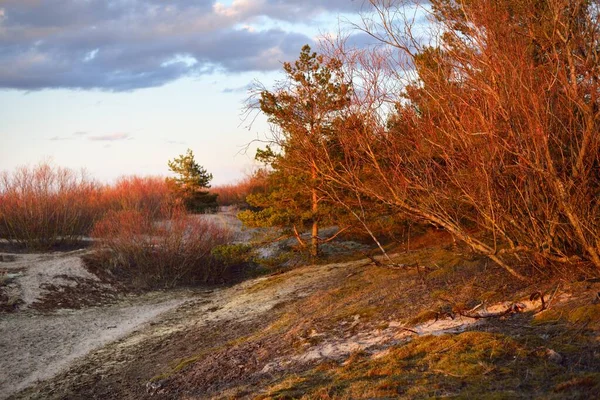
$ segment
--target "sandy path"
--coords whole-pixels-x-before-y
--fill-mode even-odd
[[[91,352],[147,326],[150,321],[188,301],[199,297],[198,292],[180,291],[161,292],[125,298],[113,305],[72,310],[63,310],[50,314],[41,314],[29,309],[35,302],[41,300],[46,293],[44,284],[73,285],[67,278],[80,278],[94,281],[110,290],[109,286],[99,282],[98,278],[84,269],[81,257],[88,251],[81,250],[67,253],[27,254],[5,254],[0,265],[6,272],[14,276],[12,284],[4,290],[22,300],[21,311],[11,314],[0,314],[0,399],[3,399],[40,381],[49,379],[66,369],[76,360],[83,357]],[[223,214],[200,216],[230,229],[243,240],[248,240],[250,232],[244,232],[240,222],[233,211]]]
[[[0,320],[0,365],[0,398],[4,398],[35,383],[52,377],[67,367],[75,360],[100,347],[129,334],[158,316],[184,303],[189,299],[189,294],[180,293],[174,294],[161,293],[148,296],[144,296],[106,307],[77,310],[66,310],[50,315],[24,313],[2,316]]]
[[[0,267],[13,277],[10,284],[10,293],[20,298],[22,302],[19,311],[11,314],[0,314],[0,400],[41,380],[49,379],[70,366],[72,362],[105,345],[126,336],[162,314],[200,295],[200,291],[176,291],[148,293],[140,296],[115,296],[116,304],[78,309],[65,309],[50,313],[39,313],[30,307],[52,294],[46,290],[48,284],[63,286],[74,285],[68,278],[78,278],[97,283],[98,287],[111,291],[110,285],[103,284],[92,274],[85,269],[81,258],[86,250],[63,253],[4,255]]]

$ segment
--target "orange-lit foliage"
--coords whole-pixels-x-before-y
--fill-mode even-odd
[[[109,211],[106,215],[94,228],[92,236],[99,240],[95,243],[99,265],[107,266],[114,275],[138,287],[146,288],[159,287],[171,287],[179,283],[208,282],[220,282],[226,275],[225,266],[215,261],[211,255],[211,250],[216,246],[225,244],[230,241],[232,234],[229,230],[200,216],[190,216],[180,207],[169,207],[161,211],[166,219],[160,222],[154,220],[150,211],[132,209],[117,211]]]
[[[502,265],[513,275],[523,278],[514,265],[518,263],[537,266],[536,272],[549,272],[552,265],[584,260],[600,269],[600,181],[598,173],[600,162],[600,141],[597,133],[600,127],[600,52],[600,12],[596,3],[588,0],[558,0],[550,2],[534,0],[432,0],[424,14],[430,14],[437,41],[425,44],[417,34],[410,13],[423,2],[404,0],[391,1],[370,0],[380,21],[365,20],[364,29],[386,44],[375,49],[350,51],[342,46],[332,46],[332,56],[343,58],[348,71],[361,86],[344,120],[347,124],[338,134],[339,145],[334,153],[321,146],[307,146],[300,151],[308,162],[319,152],[319,174],[331,184],[327,191],[345,190],[367,199],[373,199],[414,218],[441,227],[476,250]],[[353,116],[361,123],[350,124]]]
[[[153,220],[165,217],[163,210],[176,203],[172,189],[167,181],[161,177],[142,177],[132,176],[120,178],[114,185],[101,185],[83,173],[55,166],[49,163],[42,163],[32,167],[21,167],[12,172],[3,172],[0,176],[0,237],[22,246],[39,249],[48,249],[58,245],[69,244],[80,240],[89,234],[96,221],[100,220],[109,211],[133,210],[145,213]]]
[[[5,172],[0,175],[0,237],[31,248],[45,249],[58,245],[75,241],[87,234],[102,211],[100,199],[100,187],[96,182],[85,175],[65,168],[56,167],[48,163],[42,163],[33,167],[19,167],[12,173]]]
[[[108,210],[132,210],[148,212],[152,218],[157,218],[162,216],[161,214],[164,207],[174,201],[173,193],[173,189],[164,177],[156,176],[141,177],[137,176],[121,177],[114,185],[108,185],[103,188],[102,200],[105,208]]]
[[[267,172],[264,170],[259,170],[236,183],[224,185],[216,186],[211,189],[212,193],[218,194],[217,202],[221,206],[232,206],[247,207],[248,205],[246,199],[248,195],[266,191],[266,178]]]

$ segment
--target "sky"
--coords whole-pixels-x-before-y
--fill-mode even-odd
[[[244,153],[247,144],[269,131],[265,120],[260,116],[250,129],[241,117],[248,86],[256,79],[268,87],[282,77],[282,62],[296,60],[304,43],[314,45],[320,35],[338,32],[340,21],[353,20],[365,4],[360,0],[0,0],[0,154],[0,171],[45,161],[75,169],[85,168],[94,178],[109,182],[123,175],[167,175],[167,161],[192,149],[198,162],[214,175],[213,185],[237,181],[253,167],[254,146]]]

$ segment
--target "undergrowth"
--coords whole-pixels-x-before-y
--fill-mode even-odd
[[[231,241],[232,232],[212,222],[188,215],[180,209],[175,208],[165,212],[169,216],[165,221],[155,222],[150,213],[131,210],[108,213],[106,217],[96,225],[92,234],[99,240],[95,243],[96,251],[92,258],[93,263],[108,270],[122,283],[132,285],[139,288],[168,288],[184,283],[222,283],[230,278],[231,268],[238,265],[236,260],[225,260],[224,245]]]

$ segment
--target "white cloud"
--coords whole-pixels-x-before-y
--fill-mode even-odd
[[[228,18],[248,18],[265,12],[266,0],[234,0],[230,6],[227,6],[218,2],[214,4],[213,9],[215,14],[227,17]]]
[[[96,57],[99,51],[99,49],[97,48],[93,50],[86,54],[83,61],[85,62],[89,62],[94,60]]]

